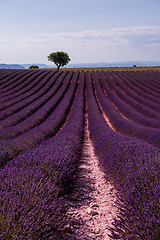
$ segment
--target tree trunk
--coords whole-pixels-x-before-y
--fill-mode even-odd
[[[57,71],[59,71],[60,67],[60,65],[57,65]]]

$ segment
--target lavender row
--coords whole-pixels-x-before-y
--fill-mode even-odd
[[[144,72],[144,76],[146,77],[150,77],[150,79],[154,79],[154,81],[158,84],[160,84],[160,76],[159,71],[154,71],[150,72],[146,71],[148,72]]]
[[[19,109],[21,109],[20,105],[24,106],[23,105],[23,104],[26,100],[26,104],[28,101],[28,104],[36,99],[36,94],[40,96],[39,97],[41,96],[41,92],[44,86],[45,89],[45,85],[46,85],[53,74],[51,71],[50,73],[44,72],[36,78],[34,79],[32,79],[32,83],[28,85],[26,82],[26,89],[25,87],[19,90],[19,91],[9,95],[1,99],[2,101],[1,106],[0,104],[1,117],[0,119],[2,119],[14,113],[16,108]]]
[[[11,107],[17,103],[30,96],[33,95],[41,89],[48,81],[52,75],[54,73],[45,71],[41,75],[39,74],[35,79],[33,75],[27,79],[25,85],[27,87],[24,87],[18,91],[10,94],[2,98],[1,99],[2,103],[1,104],[0,110],[6,109],[7,107]],[[30,81],[30,84],[28,84],[28,81]]]
[[[43,111],[44,113],[47,112],[48,114],[47,106],[46,104],[50,100],[59,89],[63,82],[65,75],[66,77],[67,71],[63,73],[61,72],[63,71],[58,71],[57,73],[53,75],[49,81],[40,91],[41,96],[31,103],[16,113],[11,115],[4,119],[0,121],[0,128],[1,130],[7,127],[13,126],[17,124],[19,125],[22,120],[24,125],[24,121],[28,121],[29,123],[29,117],[33,119],[34,119],[34,114],[37,117],[41,114],[37,112],[43,107],[45,110],[45,112]],[[48,116],[47,115],[43,117],[45,118]],[[34,120],[35,122],[36,125],[36,121]],[[12,131],[14,129],[13,127]]]
[[[62,229],[65,222],[65,215],[66,207],[62,196],[71,192],[77,174],[77,170],[81,154],[83,138],[84,112],[84,87],[85,79],[83,70],[80,74],[80,80],[71,113],[66,124],[60,132],[56,136],[44,141],[38,146],[28,150],[24,153],[19,155],[14,161],[10,161],[4,168],[0,170],[0,185],[1,207],[0,230],[1,238],[11,237],[14,239],[61,239],[65,239]]]
[[[7,100],[11,98],[12,100],[12,93],[13,95],[13,99],[15,94],[16,95],[17,93],[17,96],[20,95],[22,93],[20,92],[20,94],[19,94],[19,90],[23,92],[23,88],[26,87],[27,87],[26,91],[27,93],[27,89],[30,89],[32,88],[34,83],[33,83],[35,79],[39,77],[42,73],[45,74],[45,71],[41,72],[42,71],[38,72],[34,72],[32,71],[31,73],[29,72],[22,76],[23,77],[17,78],[16,77],[15,84],[19,85],[17,87],[13,87],[13,88],[3,93],[0,93],[0,99],[1,97],[0,101],[3,103],[6,99]],[[31,88],[30,88],[30,87],[29,83],[30,84],[32,84]],[[21,85],[21,80],[23,81]],[[28,86],[29,85],[29,88]]]
[[[37,71],[35,72],[30,72],[26,70],[27,71],[22,71],[21,74],[19,74],[12,78],[8,81],[5,81],[5,83],[3,85],[4,88],[0,90],[0,93],[2,97],[6,95],[8,95],[13,92],[14,92],[15,89],[20,87],[18,86],[21,84],[23,84],[23,83],[26,79],[25,75],[28,74],[26,75],[34,74],[32,73],[37,74],[37,76],[41,73]]]
[[[82,71],[81,72],[77,71],[77,75],[76,77],[75,75],[76,79],[79,74],[79,80],[77,89],[74,100],[72,109],[67,121],[60,132],[54,137],[57,138],[59,143],[56,147],[56,151],[58,155],[62,153],[66,154],[65,155],[65,162],[63,159],[63,165],[61,161],[61,160],[57,158],[58,162],[57,161],[58,168],[60,185],[62,185],[63,192],[68,194],[72,191],[73,183],[74,185],[74,180],[77,178],[79,162],[81,155],[83,143],[84,131],[84,123],[85,101],[85,73],[86,72]],[[68,158],[67,155],[67,150],[72,151],[72,155],[68,154]],[[62,146],[63,150],[58,149],[58,146]],[[52,139],[50,139],[50,140],[53,145]]]
[[[138,101],[144,105],[148,107],[151,106],[151,102],[153,102],[155,104],[160,105],[160,99],[156,97],[152,96],[149,94],[143,91],[142,91],[136,87],[125,78],[120,72],[115,72],[117,73],[111,73],[111,75],[118,86],[129,96],[133,98],[137,101]],[[159,107],[157,105],[157,111],[159,111]],[[143,99],[144,97],[145,101]],[[147,102],[148,100],[148,104]]]
[[[132,73],[126,72],[127,77],[128,76],[132,76],[133,79],[144,86],[145,87],[152,91],[157,93],[160,94],[159,86],[160,88],[159,84],[155,86],[153,85],[155,84],[153,79],[151,80],[147,80],[147,78],[141,77],[141,75],[139,74],[137,75],[131,72]]]
[[[135,72],[134,71],[133,76],[140,77],[140,79],[141,79],[155,87],[159,89],[160,89],[160,81],[158,79],[158,75],[156,73],[157,77],[157,78],[153,77],[155,76],[149,72],[147,72],[147,74],[144,72],[139,72],[139,74]]]
[[[5,71],[3,75],[1,75],[0,80],[0,89],[2,89],[10,85],[15,79],[15,77],[19,75],[19,74],[22,75],[28,72],[27,70],[16,70],[12,71],[6,70]]]
[[[125,73],[124,71],[123,74],[127,76],[132,77],[135,82],[137,82],[144,87],[149,90],[158,94],[159,94],[159,89],[158,90],[157,86],[159,87],[159,83],[158,86],[157,83],[155,87],[154,85],[154,79],[147,80],[147,78],[145,78],[142,76],[140,75],[142,74],[134,74],[134,72],[132,76],[132,73],[128,72]]]
[[[45,95],[43,96],[32,104],[23,109],[16,114],[14,114],[11,116],[1,121],[1,128],[5,126],[10,123],[11,125],[16,124],[15,126],[9,127],[6,128],[0,131],[0,139],[10,139],[14,138],[23,133],[41,124],[45,121],[58,105],[62,99],[67,90],[68,87],[70,83],[71,78],[73,74],[73,72],[68,73],[68,71],[63,72],[60,76],[59,70],[56,75],[53,76],[57,77],[59,76],[59,77],[56,83],[52,89]]]
[[[159,203],[160,199],[159,190],[159,172],[160,150],[153,146],[135,138],[128,137],[122,134],[120,134],[112,130],[106,123],[100,111],[92,86],[91,74],[88,71],[87,76],[87,96],[88,116],[90,136],[93,144],[95,153],[98,157],[101,166],[106,175],[106,179],[112,183],[115,187],[117,192],[117,202],[118,212],[117,217],[114,221],[110,236],[113,239],[124,239],[128,240],[139,239],[143,240],[150,239],[156,240],[160,234],[160,208]]]
[[[127,118],[129,120],[142,125],[156,128],[160,128],[160,123],[159,118],[160,120],[160,114],[142,105],[135,101],[133,100],[135,99],[130,98],[126,95],[114,84],[113,80],[108,77],[107,79],[109,82],[112,88],[112,91],[110,88],[104,76],[101,72],[98,72],[99,75],[102,83],[102,86],[105,91],[105,93],[109,99],[123,116]],[[154,118],[156,119],[151,119]],[[118,98],[117,96],[118,94]],[[120,99],[119,97],[120,95]]]
[[[1,110],[0,120],[2,120],[7,117],[19,111],[40,97],[41,97],[41,94],[43,94],[43,86],[45,90],[45,85],[48,81],[52,75],[52,73],[49,73],[45,72],[35,79],[34,83],[35,87],[34,87],[29,91],[11,100],[1,104],[1,108],[4,110]]]
[[[55,72],[50,72],[47,74],[45,73],[35,79],[35,81],[37,84],[29,91],[25,93],[22,93],[21,95],[9,101],[7,101],[1,104],[0,108],[1,110],[0,120],[2,120],[10,116],[12,117],[13,114],[17,113],[22,110],[26,107],[33,103],[39,98],[45,94],[53,84],[52,83],[52,77],[54,80],[54,76]],[[21,91],[23,92],[23,90]]]
[[[44,122],[30,130],[15,138],[7,141],[3,140],[0,141],[1,148],[0,157],[1,161],[0,165],[3,166],[6,162],[22,152],[43,140],[48,137],[54,136],[59,130],[60,128],[65,122],[66,117],[68,112],[71,107],[72,101],[74,96],[78,78],[79,73],[78,71],[74,73],[72,81],[66,93],[59,104]],[[69,72],[70,76],[70,78],[73,73],[73,71]]]
[[[147,94],[146,93],[144,98],[144,96],[137,95],[137,93],[133,92],[130,88],[125,85],[125,84],[127,81],[126,79],[122,77],[123,81],[121,80],[120,79],[121,75],[119,73],[118,76],[120,77],[118,77],[114,74],[113,76],[113,73],[111,78],[111,75],[107,72],[103,71],[103,74],[106,76],[107,80],[112,88],[113,88],[116,93],[122,100],[126,101],[127,98],[132,99],[133,99],[133,102],[137,103],[135,102],[141,103],[141,105],[143,111],[143,105],[157,112],[160,112],[160,105],[155,103],[155,102],[149,100],[146,98],[150,96]],[[155,99],[159,102],[160,104],[160,100],[159,99]],[[135,91],[137,90],[135,89],[134,89]],[[153,98],[152,100],[154,100]]]
[[[160,99],[160,94],[156,92],[151,90],[147,87],[146,87],[140,83],[139,77],[137,82],[133,77],[128,76],[122,72],[121,75],[125,77],[126,79],[140,90],[146,93],[148,93],[148,94],[157,98]]]
[[[160,130],[158,129],[142,126],[141,124],[137,124],[129,121],[122,116],[117,110],[114,106],[106,97],[102,89],[97,75],[94,74],[94,83],[97,96],[101,106],[106,116],[114,129],[118,132],[124,134],[144,140],[149,143],[151,143],[157,146],[160,146]]]
[[[22,76],[22,80],[24,77],[26,80],[26,82],[23,82],[22,86],[21,84],[16,88],[15,86],[15,91],[11,90],[13,91],[7,95],[3,97],[1,97],[0,101],[3,105],[4,103],[4,102],[8,101],[12,103],[13,100],[13,102],[15,101],[16,103],[16,99],[18,99],[22,94],[26,94],[27,92],[29,93],[32,89],[36,87],[37,83],[35,81],[36,79],[36,75],[38,75],[33,73],[31,74],[26,74],[23,78]],[[33,79],[33,74],[35,78],[35,79]],[[18,82],[20,81],[18,80],[17,80]],[[45,77],[45,72],[44,75]],[[30,78],[31,76],[32,78]],[[51,72],[50,73],[51,75]],[[32,95],[32,92],[31,93]],[[1,108],[2,110],[2,107]]]
[[[138,71],[140,72],[133,71],[135,72],[131,71],[131,76],[133,72],[133,79],[135,76],[135,79],[139,79],[138,78],[143,81],[147,83],[152,85],[152,83],[154,87],[158,87],[159,89],[160,85],[158,79],[158,72],[155,72],[157,76],[157,77],[156,79],[155,75],[151,74],[154,72],[146,71]],[[128,73],[127,74],[128,76]]]
[[[14,69],[7,70],[5,69],[0,69],[0,86],[1,84],[1,83],[6,76],[10,75],[15,73],[17,71]]]
[[[1,69],[0,74],[0,89],[3,88],[2,85],[7,82],[15,76],[19,74],[19,73],[23,71],[19,70],[15,69],[17,70],[10,70],[9,72],[9,68],[7,71],[5,68],[3,72]]]

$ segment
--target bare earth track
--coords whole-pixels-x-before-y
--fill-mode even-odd
[[[78,178],[74,187],[72,196],[70,196],[68,203],[68,209],[67,213],[68,219],[67,225],[64,227],[64,231],[66,231],[66,239],[88,240],[93,239],[100,239],[107,240],[109,239],[107,227],[111,226],[111,224],[116,216],[117,209],[114,203],[116,198],[115,197],[115,190],[113,186],[105,180],[104,173],[100,169],[98,165],[98,160],[94,154],[93,148],[89,136],[88,125],[88,121],[85,127],[84,144],[82,152],[82,156],[80,162]]]

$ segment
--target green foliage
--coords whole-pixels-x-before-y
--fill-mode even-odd
[[[55,52],[51,53],[48,57],[48,61],[54,62],[56,64],[57,68],[58,71],[60,67],[65,65],[68,64],[69,61],[71,61],[68,54],[62,51],[60,52]]]
[[[39,69],[39,66],[35,65],[32,65],[28,68],[31,69]]]
[[[136,65],[133,65],[133,67],[136,67]]]

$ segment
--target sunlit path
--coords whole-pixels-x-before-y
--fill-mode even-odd
[[[73,193],[69,201],[69,208],[67,213],[68,217],[68,221],[66,227],[70,229],[71,233],[66,233],[66,239],[75,239],[79,240],[86,239],[86,240],[93,239],[102,239],[109,240],[107,227],[111,227],[111,223],[116,216],[117,209],[114,204],[115,200],[115,190],[113,186],[108,182],[106,182],[103,172],[100,169],[98,165],[98,160],[94,154],[93,146],[89,137],[88,124],[87,120],[85,128],[85,135],[84,142],[80,164],[78,178],[74,188]]]

